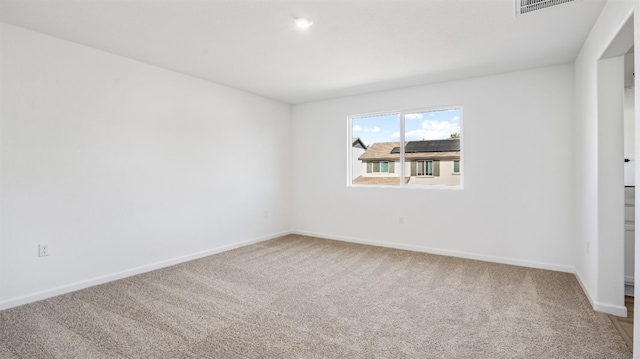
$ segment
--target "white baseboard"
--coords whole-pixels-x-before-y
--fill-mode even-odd
[[[602,303],[596,302],[593,308],[596,311],[620,317],[627,317],[627,308],[624,306],[613,305]]]
[[[0,302],[0,311],[48,298],[143,273],[196,259],[291,234],[296,234],[362,244],[414,251],[463,258],[542,269],[565,272],[574,274],[593,308],[597,311],[623,317],[627,315],[626,307],[594,302],[579,276],[575,271],[573,267],[546,263],[483,255],[465,252],[438,249],[420,246],[354,238],[297,230],[292,231],[285,231],[222,246],[195,253],[174,258],[82,281],[10,299]]]
[[[296,234],[341,241],[355,243],[398,249],[448,256],[497,263],[513,265],[532,268],[542,269],[570,273],[574,273],[574,267],[570,266],[532,261],[493,256],[457,251],[440,249],[420,246],[371,240],[341,236],[298,230],[292,230],[291,233]]]
[[[0,302],[0,310],[4,310],[37,301],[101,284],[170,266],[215,254],[272,239],[286,235],[291,234],[290,230],[269,235],[251,239],[218,247],[182,256],[125,270],[62,286],[10,299]]]
[[[574,274],[583,292],[587,298],[592,307],[595,310],[594,300],[592,298],[589,291],[588,291],[579,274],[576,270],[574,273]]]

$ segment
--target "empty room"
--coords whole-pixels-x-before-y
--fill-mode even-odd
[[[637,41],[639,0],[129,0],[0,0],[0,358],[625,358],[640,357],[634,340],[635,216],[636,127],[634,46]]]

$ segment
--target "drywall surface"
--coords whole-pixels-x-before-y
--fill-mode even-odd
[[[624,175],[624,161],[619,159],[624,158],[623,130],[624,120],[624,56],[619,56],[611,58],[600,60],[598,64],[598,181],[598,255],[599,259],[598,302],[617,306],[624,309]]]
[[[575,151],[576,155],[575,168],[576,179],[575,186],[575,241],[574,246],[576,273],[595,309],[611,313],[619,313],[626,310],[617,302],[607,302],[604,298],[609,295],[597,284],[609,281],[622,281],[618,263],[607,264],[608,251],[601,252],[601,246],[608,243],[598,235],[603,232],[599,227],[599,222],[607,213],[607,209],[599,209],[599,197],[605,196],[603,184],[599,182],[599,160],[602,156],[598,148],[616,144],[609,143],[610,139],[602,137],[599,131],[599,125],[598,106],[598,64],[599,60],[631,14],[634,4],[630,1],[608,1],[593,29],[582,48],[574,64],[575,94]],[[622,262],[621,252],[618,262]],[[618,143],[623,142],[620,136]],[[620,293],[612,293],[617,297]]]
[[[396,90],[297,105],[293,106],[293,200],[292,221],[293,231],[332,238],[356,241],[572,272],[574,190],[573,65],[561,65],[520,72]],[[348,115],[418,108],[462,105],[462,161],[463,189],[412,189],[347,187],[348,134]],[[399,216],[404,216],[404,224],[399,223]]]
[[[5,24],[0,24],[2,61],[0,68],[1,212],[0,305],[5,308],[56,294],[275,236],[289,230],[291,191],[291,106],[285,104]],[[50,256],[38,257],[38,243],[49,243]]]
[[[624,164],[624,182],[625,186],[635,186],[635,88],[625,88],[624,97],[624,155],[625,159],[629,159],[631,161]]]

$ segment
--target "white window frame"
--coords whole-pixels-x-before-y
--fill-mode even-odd
[[[462,190],[464,185],[464,176],[461,175],[463,165],[464,151],[464,122],[463,118],[464,108],[462,104],[454,105],[402,110],[394,110],[356,114],[347,116],[347,136],[348,140],[347,153],[347,187],[377,188],[403,188],[426,189],[439,189]],[[405,156],[405,115],[423,112],[433,112],[451,110],[456,109],[460,111],[460,153],[459,166],[460,172],[454,174],[460,175],[460,184],[456,186],[444,185],[416,185],[406,184],[403,178],[406,178],[407,171],[406,166],[407,162]],[[365,185],[353,184],[352,169],[352,149],[353,129],[353,119],[367,117],[387,115],[398,114],[400,121],[399,125],[400,139],[400,157],[399,161],[400,165],[395,167],[397,173],[399,166],[400,185]],[[422,177],[433,177],[431,176],[419,176]]]

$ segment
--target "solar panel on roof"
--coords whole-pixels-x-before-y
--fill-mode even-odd
[[[430,152],[441,152],[460,151],[460,141],[457,139],[449,139],[445,140],[437,140],[415,141],[410,141],[406,144],[405,149],[405,153]],[[390,153],[400,153],[400,147],[394,147]]]
[[[405,147],[405,153],[426,152],[436,152],[459,151],[460,148],[459,140],[455,139],[449,140],[439,140],[417,141],[409,141]],[[392,153],[400,153],[400,148],[395,146],[392,150]]]

